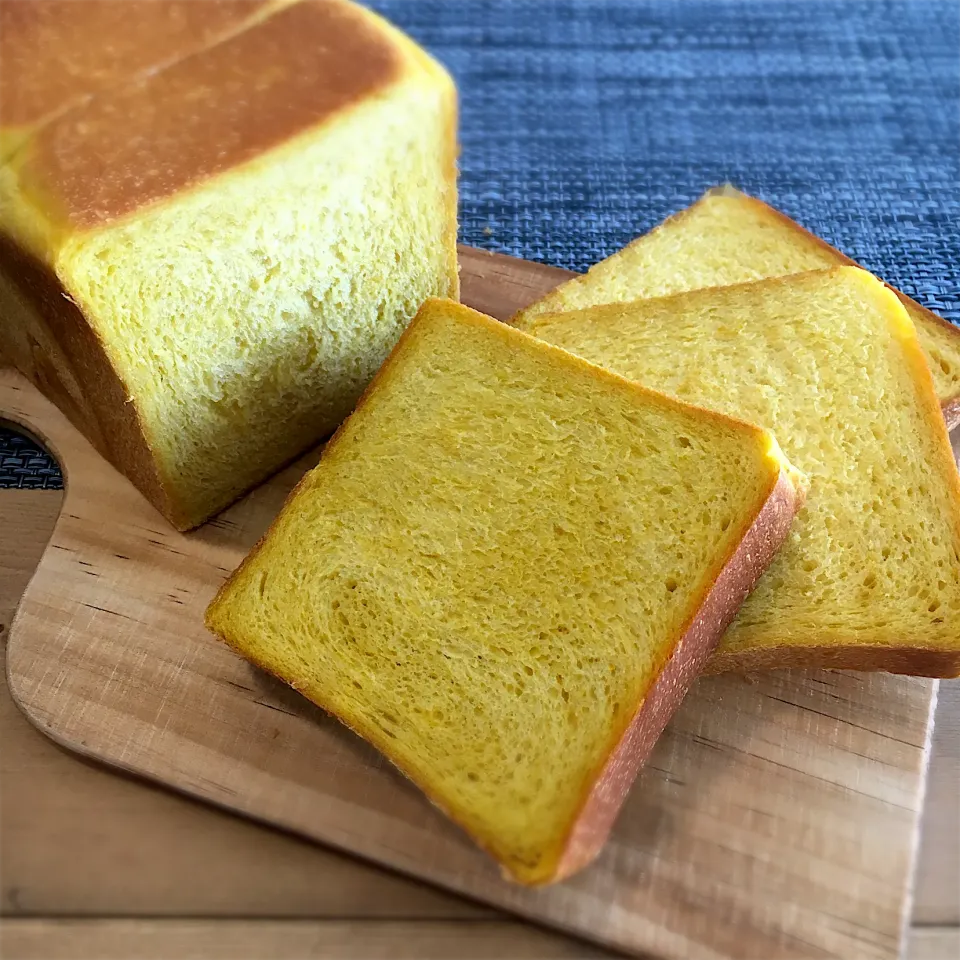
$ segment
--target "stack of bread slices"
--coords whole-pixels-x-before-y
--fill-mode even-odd
[[[566,877],[596,856],[639,767],[698,672],[811,665],[949,677],[960,673],[960,483],[945,423],[960,401],[960,333],[767,206],[728,188],[714,193],[502,325],[449,300],[428,300],[355,410],[292,495],[272,528],[209,606],[207,625],[244,655],[278,675],[373,743],[520,882],[541,885]]]

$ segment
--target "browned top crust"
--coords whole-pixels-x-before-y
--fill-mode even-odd
[[[89,228],[109,222],[174,194],[250,160],[392,83],[401,76],[403,60],[399,43],[362,9],[332,0],[309,0],[286,8],[261,23],[167,69],[121,89],[100,95],[51,123],[37,134],[20,171],[21,186],[41,206],[75,228]]]
[[[95,93],[118,85],[127,80],[162,67],[207,46],[240,28],[268,5],[268,0],[49,0],[5,0],[0,6],[0,124],[5,127],[32,126]]]

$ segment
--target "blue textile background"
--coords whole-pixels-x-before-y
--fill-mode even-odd
[[[898,287],[953,321],[960,321],[960,4],[952,0],[451,0],[375,0],[370,4],[405,29],[448,66],[461,88],[461,241],[582,271],[715,185],[726,180],[772,203]],[[36,448],[6,433],[0,435],[0,486],[55,486],[60,474]]]

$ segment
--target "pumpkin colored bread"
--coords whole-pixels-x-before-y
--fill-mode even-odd
[[[60,70],[81,3],[53,4],[63,21],[43,28],[55,39],[37,53],[51,59],[18,74],[0,63],[3,103],[38,102],[9,121],[16,148],[0,168],[0,334],[15,365],[53,399],[94,444],[179,529],[196,526],[335,429],[351,409],[425,298],[458,295],[456,247],[456,92],[450,76],[415,44],[376,15],[346,0],[259,3],[123,2],[94,5],[86,29],[111,28],[99,42],[119,51],[113,68],[128,75],[99,77],[93,65],[77,53],[77,99],[55,85],[28,86]],[[4,38],[7,47],[30,46],[32,19],[13,19],[21,34]]]
[[[519,313],[513,322],[522,328],[535,314],[566,311],[603,304],[670,295],[700,288],[734,284],[856,263],[775,209],[732,188],[724,187],[713,191],[588,271],[585,275],[571,279]],[[916,325],[919,339],[929,363],[936,390],[950,428],[960,422],[960,330],[902,293],[896,292]]]
[[[429,300],[357,407],[290,497],[275,523],[207,609],[207,626],[242,654],[289,683],[376,746],[500,863],[509,876],[528,885],[553,882],[580,868],[597,853],[642,761],[730,619],[787,534],[798,501],[800,480],[768,431],[678,402],[622,379],[450,301]]]
[[[809,495],[786,544],[725,635],[710,665],[713,670],[808,666],[873,669],[938,677],[960,676],[960,484],[947,433],[914,324],[895,294],[868,273],[851,266],[775,279],[533,317],[524,325],[528,332],[638,382],[684,400],[757,423],[775,432],[790,460],[810,478]]]

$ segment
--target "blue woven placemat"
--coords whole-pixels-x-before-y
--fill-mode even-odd
[[[418,39],[452,70],[461,91],[461,238],[463,242],[582,271],[718,183],[728,181],[771,202],[906,292],[953,321],[960,319],[960,6],[954,0],[652,0],[378,0],[371,4]],[[55,486],[61,481],[49,459],[8,432],[0,432],[0,486]]]

